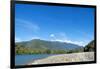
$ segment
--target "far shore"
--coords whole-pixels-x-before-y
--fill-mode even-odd
[[[46,64],[59,63],[64,63],[75,62],[79,62],[90,61],[94,61],[94,52],[81,52],[83,53],[79,53],[65,54],[60,54],[51,56],[41,59],[34,60],[27,65],[30,65],[42,64]]]

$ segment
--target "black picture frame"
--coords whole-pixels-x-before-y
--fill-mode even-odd
[[[41,2],[38,2],[34,1],[36,2],[32,1],[11,1],[11,28],[10,29],[11,33],[10,31],[11,36],[10,34],[11,40],[10,38],[11,44],[11,49],[10,47],[11,51],[11,57],[10,61],[11,59],[10,67],[13,68],[22,68],[35,67],[39,67],[50,66],[54,66],[67,65],[75,65],[79,64],[77,65],[82,64],[87,64],[96,63],[97,59],[96,61],[96,53],[97,55],[96,49],[96,6],[94,5],[87,5],[75,4],[71,4],[57,3]],[[95,16],[94,23],[94,38],[95,44],[94,42],[95,46],[95,52],[94,50],[95,54],[95,57],[94,55],[95,60],[93,61],[79,62],[64,63],[59,63],[49,64],[45,64],[31,65],[25,65],[15,66],[15,4],[30,4],[35,5],[33,4],[40,5],[49,5],[53,6],[51,5],[56,6],[65,6],[78,7],[92,8],[94,8],[95,10],[94,14],[95,12],[94,18]]]

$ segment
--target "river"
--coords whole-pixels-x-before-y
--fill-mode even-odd
[[[35,60],[45,58],[49,56],[55,55],[53,54],[33,54],[31,55],[16,55],[15,58],[15,65],[24,65],[29,63]]]

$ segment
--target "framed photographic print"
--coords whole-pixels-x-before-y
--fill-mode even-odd
[[[83,64],[96,63],[96,6],[94,5],[89,5],[71,4],[56,3],[40,2],[22,1],[11,1],[11,68],[17,68],[36,67],[51,66],[68,65]]]

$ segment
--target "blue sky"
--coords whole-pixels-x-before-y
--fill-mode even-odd
[[[45,40],[56,41],[72,43],[84,46],[85,45],[89,42],[94,39],[94,8],[88,8],[76,7],[72,7],[52,6],[36,5],[20,4],[16,4],[15,9],[15,42],[24,41],[26,41],[34,39],[41,39]]]

